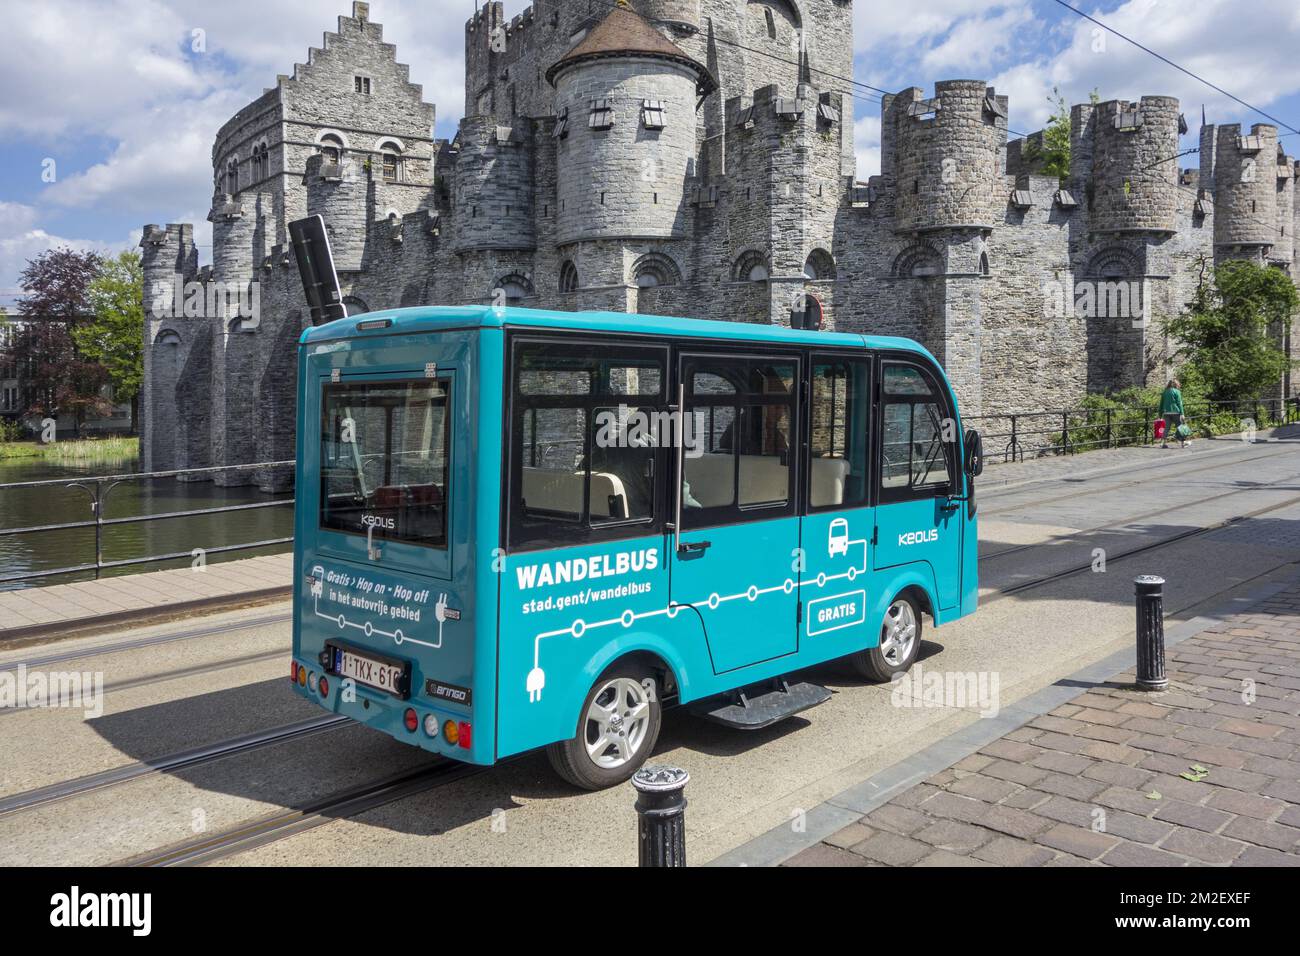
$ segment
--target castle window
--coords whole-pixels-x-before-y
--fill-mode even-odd
[[[614,112],[607,99],[596,99],[591,102],[589,118],[589,128],[593,129],[602,130],[611,128],[614,122]]]
[[[642,110],[643,124],[646,129],[653,130],[662,130],[665,126],[663,102],[656,100],[644,100]]]
[[[578,291],[579,285],[579,276],[575,265],[570,261],[566,260],[561,266],[559,277],[559,291],[562,293],[572,293]]]
[[[233,157],[227,161],[226,174],[226,192],[232,196],[239,191],[239,181],[238,162],[237,158]]]
[[[565,139],[568,135],[568,125],[569,117],[567,107],[558,115],[556,125],[553,136],[557,139]]]
[[[397,144],[391,141],[386,141],[380,144],[382,179],[386,182],[395,183],[401,181],[401,152]]]
[[[763,254],[755,250],[751,250],[744,253],[737,259],[733,274],[734,281],[764,282],[769,279],[769,271],[766,259]]]
[[[667,256],[659,253],[648,253],[635,261],[631,269],[634,284],[639,288],[650,288],[677,285],[681,280],[680,272],[675,262]]]
[[[814,249],[807,258],[803,271],[806,278],[812,280],[827,280],[836,278],[836,269],[834,260],[830,253],[823,249]]]
[[[327,134],[320,139],[320,152],[325,158],[326,164],[340,165],[343,149],[343,143],[341,138],[334,134]]]
[[[354,77],[354,89],[355,93],[367,96],[371,94],[371,78],[358,75]]]

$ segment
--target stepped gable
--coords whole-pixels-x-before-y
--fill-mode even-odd
[[[620,7],[611,11],[608,16],[588,32],[586,36],[546,71],[546,79],[554,86],[557,73],[579,62],[616,57],[641,56],[663,59],[686,65],[696,72],[699,95],[707,95],[718,88],[717,82],[707,69],[679,47],[662,35],[642,17],[630,9]]]

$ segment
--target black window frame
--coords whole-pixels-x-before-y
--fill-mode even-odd
[[[746,342],[741,349],[709,348],[703,343],[683,342],[676,351],[675,362],[674,401],[677,382],[686,384],[686,414],[691,414],[691,387],[686,375],[686,361],[697,358],[742,361],[790,362],[795,365],[791,392],[786,400],[774,395],[764,402],[759,395],[746,394],[727,404],[737,409],[758,405],[780,405],[789,403],[790,436],[787,445],[788,456],[799,456],[788,464],[788,495],[784,504],[768,503],[742,505],[735,499],[731,504],[702,508],[682,508],[682,533],[760,521],[800,516],[803,510],[804,474],[808,458],[805,442],[805,381],[809,364],[807,349],[783,347],[766,348],[756,343]],[[675,496],[684,476],[674,473],[675,484],[670,487]],[[733,489],[739,494],[738,456]]]
[[[505,345],[507,360],[503,380],[504,401],[503,434],[505,438],[506,472],[502,504],[501,547],[508,554],[603,543],[664,534],[668,523],[666,474],[669,448],[654,448],[650,517],[593,522],[589,512],[591,460],[596,411],[626,404],[661,412],[669,412],[672,372],[670,343],[615,335],[546,333],[508,331]],[[559,520],[541,525],[524,523],[522,492],[523,440],[527,411],[540,408],[583,408],[587,414],[583,452],[588,467],[583,496],[583,514],[574,523]],[[636,357],[655,355],[661,361],[659,391],[653,395],[622,395],[598,388],[587,395],[522,395],[514,389],[521,350],[534,345],[557,346],[574,351],[585,348],[626,349]]]
[[[873,507],[876,503],[880,470],[877,447],[878,417],[876,397],[880,371],[876,353],[868,349],[846,350],[815,349],[808,349],[806,356],[806,395],[803,438],[801,449],[805,474],[803,482],[804,490],[801,514],[805,516],[842,511],[850,511]],[[858,503],[816,506],[811,501],[812,488],[811,473],[813,459],[811,451],[814,399],[812,390],[814,370],[819,364],[831,364],[836,362],[859,363],[866,367],[868,376],[866,399],[866,422],[868,430],[865,452],[867,472],[863,497]]]
[[[874,483],[876,501],[881,505],[910,501],[931,500],[957,495],[962,472],[956,443],[942,441],[942,428],[940,437],[947,463],[948,481],[914,487],[909,480],[907,487],[885,487],[884,482],[884,451],[886,406],[892,404],[928,404],[930,396],[916,397],[927,400],[899,401],[907,396],[895,396],[893,402],[885,392],[885,370],[887,365],[906,365],[916,368],[927,382],[940,403],[944,418],[959,424],[953,397],[941,370],[924,356],[911,352],[880,352],[876,365],[876,410],[873,418],[876,430],[874,459],[876,471]]]
[[[430,377],[411,374],[393,378],[343,378],[339,381],[323,380],[320,386],[320,426],[317,437],[320,478],[317,490],[316,527],[317,534],[330,533],[382,541],[388,544],[421,548],[438,552],[449,553],[451,537],[451,522],[453,483],[453,433],[452,428],[454,389],[454,378],[449,371],[440,370],[437,375]],[[440,541],[428,541],[391,535],[377,526],[369,536],[366,531],[356,531],[325,524],[324,520],[326,504],[326,470],[324,466],[323,439],[329,426],[329,392],[334,389],[343,390],[370,387],[426,385],[431,383],[442,385],[444,391],[443,440],[444,474],[442,509],[442,535]]]

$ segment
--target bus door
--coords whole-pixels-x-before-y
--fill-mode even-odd
[[[807,507],[802,529],[803,555],[800,589],[803,602],[803,631],[808,647],[843,636],[850,640],[866,622],[868,602],[877,598],[868,588],[874,512],[870,505],[872,378],[873,358],[859,351],[856,355],[813,353],[809,377]]]
[[[957,418],[948,393],[936,370],[923,360],[887,357],[881,361],[880,414],[879,430],[881,450],[875,567],[882,569],[911,564],[925,564],[932,576],[939,609],[955,608],[959,601],[964,507],[952,497],[961,496],[960,473],[954,454],[957,444]]]
[[[684,354],[679,357],[679,395],[684,399],[680,481],[680,524],[671,564],[671,597],[674,605],[690,605],[701,614],[715,674],[794,653],[798,650],[799,577],[796,565],[801,529],[796,507],[800,361],[797,355],[772,353],[755,355]]]

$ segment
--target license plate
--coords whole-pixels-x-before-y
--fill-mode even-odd
[[[343,648],[334,647],[333,671],[340,676],[353,679],[360,683],[397,696],[404,696],[406,692],[405,684],[406,666],[378,660]]]

